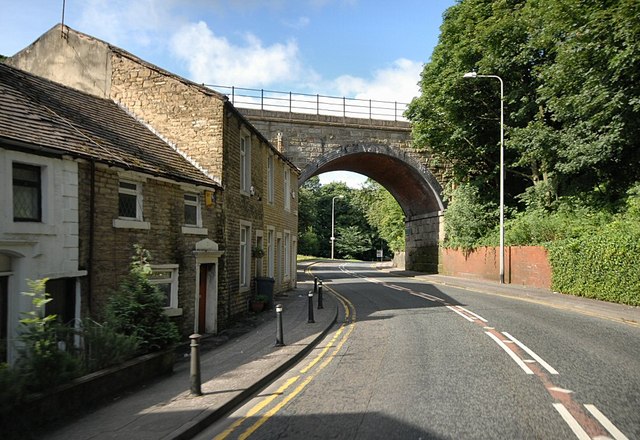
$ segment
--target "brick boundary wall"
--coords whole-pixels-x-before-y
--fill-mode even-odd
[[[543,246],[506,246],[505,251],[505,283],[522,285],[531,287],[551,289],[552,273],[547,251]],[[481,279],[499,282],[499,247],[482,247],[468,253],[458,250],[440,248],[440,257],[439,274],[471,279]]]

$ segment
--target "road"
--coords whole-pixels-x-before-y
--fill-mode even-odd
[[[197,439],[230,438],[274,439],[547,439],[640,438],[640,328],[502,296],[431,284],[416,278],[404,278],[377,271],[369,263],[335,263],[313,265],[312,274],[324,280],[325,292],[335,294],[344,305],[339,325],[307,358],[242,407],[201,434]]]

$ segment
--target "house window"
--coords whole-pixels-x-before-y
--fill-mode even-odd
[[[274,278],[275,258],[275,233],[273,229],[269,229],[267,232],[267,273],[268,277]]]
[[[8,349],[7,345],[8,327],[8,284],[9,276],[0,276],[0,363],[6,362]]]
[[[275,177],[274,162],[274,158],[273,154],[268,155],[267,170],[267,189],[268,203],[273,204],[275,196]]]
[[[285,167],[284,172],[284,208],[286,211],[290,211],[291,207],[291,201],[290,194],[291,190],[290,185],[290,172],[289,168]]]
[[[42,219],[42,196],[41,173],[41,167],[17,163],[13,163],[13,215],[14,221],[31,222],[40,222]]]
[[[249,279],[250,263],[250,250],[251,228],[248,224],[241,224],[240,229],[239,259],[239,279],[241,288],[248,288],[250,283]]]
[[[250,135],[244,135],[241,137],[240,150],[240,188],[241,192],[249,194],[251,186],[251,144]]]
[[[175,264],[168,264],[164,265],[151,265],[152,272],[149,276],[149,282],[152,284],[157,286],[164,298],[164,302],[163,304],[165,308],[178,308],[178,273],[179,265]]]
[[[184,194],[184,224],[190,226],[194,226],[198,227],[201,226],[201,213],[200,209],[199,196],[196,194]]]
[[[291,270],[290,272],[291,265],[291,235],[289,231],[284,231],[284,276],[285,279],[290,279]]]
[[[119,181],[119,217],[129,219],[142,220],[142,203],[141,184],[135,182],[123,181]]]
[[[45,315],[56,315],[57,320],[65,324],[72,322],[76,318],[75,314],[76,306],[76,278],[59,278],[46,281],[46,292],[50,294],[52,300],[45,305]]]

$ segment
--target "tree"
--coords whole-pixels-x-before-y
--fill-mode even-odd
[[[372,242],[370,237],[360,227],[353,225],[351,226],[337,228],[335,247],[339,255],[347,259],[362,259],[362,255],[372,250]]]
[[[557,197],[576,196],[593,205],[613,202],[624,197],[625,191],[640,178],[640,123],[640,74],[636,66],[640,64],[640,4],[633,0],[499,0],[465,0],[448,9],[445,14],[439,41],[421,76],[421,95],[410,104],[407,115],[413,122],[415,143],[418,148],[428,150],[438,164],[445,166],[456,184],[468,183],[478,188],[480,197],[486,201],[498,199],[499,93],[497,81],[485,79],[466,80],[461,77],[467,71],[498,75],[505,81],[505,105],[507,185],[506,204],[517,207],[524,198],[531,204],[553,210]],[[526,191],[526,197],[515,198]]]
[[[400,206],[392,195],[383,187],[369,178],[362,189],[357,194],[355,200],[363,210],[370,225],[376,230],[379,235],[387,244],[389,249],[396,251],[403,251],[405,247],[405,215]]]

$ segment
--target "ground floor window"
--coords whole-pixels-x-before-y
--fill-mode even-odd
[[[0,363],[7,362],[7,346],[8,324],[8,276],[0,276]]]
[[[178,308],[178,279],[179,265],[175,264],[168,264],[164,265],[151,265],[152,272],[149,277],[149,281],[153,284],[157,286],[164,296],[164,307],[169,308]]]
[[[48,280],[45,287],[45,291],[49,294],[52,300],[45,305],[45,315],[56,315],[58,321],[67,324],[71,322],[76,318],[75,314],[76,304],[76,278],[61,278],[57,279],[52,279]]]

